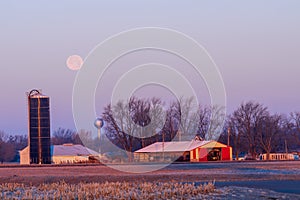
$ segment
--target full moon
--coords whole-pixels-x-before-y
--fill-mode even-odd
[[[69,56],[66,62],[68,68],[72,70],[79,70],[81,67],[83,63],[83,59],[78,55],[73,55]]]

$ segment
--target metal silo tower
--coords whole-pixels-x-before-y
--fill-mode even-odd
[[[38,90],[33,90],[28,93],[28,99],[29,127],[29,148],[30,164],[51,164],[50,140],[50,116],[49,97],[44,95]]]

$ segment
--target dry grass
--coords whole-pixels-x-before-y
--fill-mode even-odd
[[[115,182],[68,184],[63,181],[62,182],[47,184],[42,184],[38,186],[25,186],[24,184],[12,183],[0,184],[0,198],[3,199],[125,199],[166,199],[197,199],[201,198],[203,194],[208,194],[214,192],[215,188],[213,183],[210,183],[202,185],[196,185],[193,183],[179,183],[173,182],[169,183],[157,182]]]

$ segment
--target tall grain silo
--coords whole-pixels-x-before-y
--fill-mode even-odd
[[[28,94],[28,103],[29,123],[29,154],[30,164],[51,164],[50,140],[50,106],[49,97],[44,95],[38,90],[31,90]]]

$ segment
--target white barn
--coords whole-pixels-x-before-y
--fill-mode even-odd
[[[77,144],[65,144],[61,145],[55,145],[51,146],[51,151],[52,163],[55,164],[70,164],[75,163],[88,162],[90,157],[92,156],[96,157],[99,156],[99,153],[81,145]],[[27,145],[27,147],[20,151],[20,164],[30,164],[29,155],[29,148]]]

